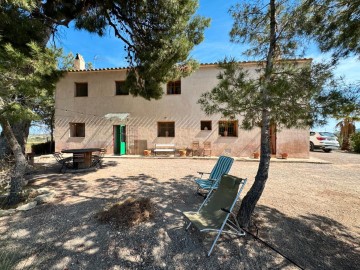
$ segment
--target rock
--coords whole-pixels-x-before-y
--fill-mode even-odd
[[[41,194],[48,193],[50,193],[51,192],[49,188],[41,188],[37,189],[37,192]]]
[[[37,204],[37,203],[38,202],[34,201],[23,205],[16,208],[16,210],[21,211],[27,211],[34,208]]]
[[[0,217],[5,216],[11,215],[15,213],[16,211],[15,209],[11,209],[5,210],[0,209]]]
[[[54,197],[54,193],[53,193],[49,192],[51,193],[47,193],[40,195],[39,195],[33,199],[35,200],[33,201],[35,201],[39,204],[46,203],[52,201]]]

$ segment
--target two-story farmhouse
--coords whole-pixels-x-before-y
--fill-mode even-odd
[[[191,148],[193,141],[199,141],[202,148],[204,142],[211,142],[211,156],[226,155],[240,157],[247,157],[260,149],[260,129],[256,128],[250,131],[246,131],[239,128],[240,118],[230,119],[224,119],[219,115],[206,116],[197,102],[201,94],[212,89],[217,83],[218,66],[214,64],[202,64],[199,69],[188,77],[163,85],[164,93],[162,99],[149,101],[139,97],[133,97],[121,87],[126,77],[126,68],[120,68],[85,70],[83,61],[80,57],[74,71],[70,71],[57,83],[55,101],[55,139],[57,151],[70,148],[97,147],[103,147],[107,149],[107,153],[116,155],[131,154],[143,154],[143,150],[154,148],[154,144],[174,144],[177,149]],[[309,133],[307,129],[278,129],[273,125],[271,132],[272,155],[278,155],[286,151],[292,157],[309,158]],[[249,71],[250,76],[257,76],[255,70],[258,62],[243,62],[243,67]],[[310,59],[302,59],[299,63],[309,63]]]

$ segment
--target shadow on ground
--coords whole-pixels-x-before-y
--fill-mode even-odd
[[[300,216],[295,218],[289,217],[275,209],[262,205],[257,207],[255,219],[255,223],[259,228],[259,237],[272,245],[305,269],[356,269],[360,264],[359,239],[355,236],[349,234],[347,228],[333,219],[323,216],[311,214]]]
[[[17,214],[11,217],[0,218],[0,246],[2,253],[11,254],[11,258],[18,269],[181,269],[191,269],[196,265],[198,269],[297,269],[294,265],[249,235],[240,239],[228,236],[221,237],[211,257],[207,259],[206,255],[213,239],[213,235],[201,234],[193,229],[188,232],[184,230],[185,221],[181,211],[195,210],[202,202],[202,198],[195,195],[195,186],[192,180],[193,175],[180,176],[177,180],[172,178],[162,181],[150,175],[143,174],[120,177],[114,176],[88,181],[89,174],[52,174],[47,170],[46,180],[40,180],[39,186],[53,187],[56,191],[58,200],[54,203],[42,205],[30,211]],[[355,265],[360,265],[359,255],[354,237],[349,235],[346,228],[335,221],[325,217],[310,215],[291,218],[273,208],[258,206],[256,216],[256,222],[260,230],[260,237],[271,244],[306,269],[355,269]],[[94,217],[97,212],[103,210],[106,205],[131,197],[150,197],[156,207],[155,218],[149,222],[130,228],[116,228],[109,224],[101,224]]]

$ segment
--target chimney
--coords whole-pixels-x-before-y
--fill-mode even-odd
[[[77,70],[85,70],[85,62],[83,57],[78,53],[77,52],[74,62],[74,69]]]

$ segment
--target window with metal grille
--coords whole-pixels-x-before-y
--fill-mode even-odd
[[[88,96],[88,83],[75,83],[75,97],[84,97]]]
[[[175,137],[175,122],[158,122],[158,137]]]
[[[177,94],[181,94],[181,82],[179,79],[178,81],[174,81],[168,82],[167,87],[167,93],[168,95]]]
[[[69,123],[70,125],[70,137],[85,137],[85,123]]]
[[[129,95],[129,90],[127,89],[125,89],[125,81],[117,81],[115,82],[116,86],[116,93],[114,94],[119,95]]]
[[[233,120],[223,120],[219,121],[219,135],[224,136],[237,137],[238,126],[238,122]]]

